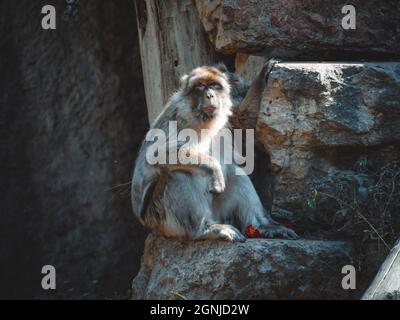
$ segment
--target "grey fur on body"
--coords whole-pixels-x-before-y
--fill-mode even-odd
[[[255,95],[261,95],[260,90],[264,88],[266,75],[272,70],[271,62],[265,66],[249,90],[237,76],[228,72],[224,66],[197,68],[182,78],[180,89],[172,96],[162,112],[152,125],[150,129],[161,129],[168,135],[169,121],[177,121],[177,131],[190,127],[198,132],[203,128],[211,129],[209,135],[199,141],[199,145],[191,146],[187,152],[198,159],[205,157],[209,160],[207,164],[150,165],[146,160],[146,153],[152,142],[144,141],[137,157],[132,183],[132,203],[134,212],[142,224],[152,229],[155,233],[170,237],[186,239],[219,239],[231,241],[244,241],[245,228],[250,224],[260,230],[262,237],[272,237],[297,238],[295,232],[280,225],[271,219],[264,207],[248,175],[237,175],[235,171],[241,169],[235,164],[226,164],[208,154],[210,143],[223,128],[227,127],[233,104],[246,108],[246,104],[259,103],[260,98]],[[211,115],[202,111],[210,104],[216,107]],[[184,143],[172,141],[180,149]],[[205,87],[198,84],[205,82]]]

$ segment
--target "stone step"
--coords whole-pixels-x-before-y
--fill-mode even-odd
[[[133,282],[133,299],[209,299],[343,299],[351,297],[351,290],[344,290],[341,285],[344,276],[341,272],[343,267],[352,263],[352,251],[350,243],[333,241],[258,239],[250,239],[243,243],[231,243],[220,241],[178,241],[151,235],[147,238],[140,271]]]

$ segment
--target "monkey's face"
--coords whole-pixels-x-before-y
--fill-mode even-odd
[[[230,115],[232,103],[230,96],[230,87],[228,83],[227,78],[224,74],[217,69],[212,67],[200,67],[191,72],[184,81],[186,95],[190,98],[192,111],[197,117],[203,121],[207,121],[220,116],[226,117]]]
[[[224,108],[226,97],[223,86],[217,81],[213,80],[201,79],[193,86],[192,91],[192,98],[193,104],[192,106],[196,111],[202,118],[204,120],[210,119],[218,115]]]

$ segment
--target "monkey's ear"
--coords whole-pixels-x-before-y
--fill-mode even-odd
[[[215,65],[213,66],[217,69],[223,73],[229,72],[228,68],[226,66],[223,62],[220,62]]]
[[[181,90],[185,90],[187,88],[188,84],[188,78],[189,78],[188,74],[184,74],[180,79],[180,88]]]

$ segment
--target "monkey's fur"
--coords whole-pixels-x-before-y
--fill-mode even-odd
[[[267,73],[271,71],[271,65],[266,64],[250,90],[233,74],[229,73],[222,67],[198,67],[189,74],[182,77],[180,89],[170,99],[162,112],[152,124],[151,129],[161,129],[168,135],[169,121],[177,121],[177,131],[190,127],[200,134],[201,129],[211,129],[206,137],[202,136],[198,144],[185,149],[185,153],[190,159],[203,160],[208,159],[207,163],[200,161],[196,164],[182,164],[150,165],[146,160],[146,153],[152,142],[144,141],[137,157],[132,183],[132,201],[133,209],[141,223],[150,228],[156,233],[169,237],[188,239],[219,239],[231,241],[245,241],[244,233],[247,226],[251,224],[258,229],[263,237],[272,237],[297,238],[295,232],[280,225],[273,221],[263,206],[248,175],[237,175],[236,171],[241,169],[235,164],[225,164],[218,159],[209,155],[211,141],[223,128],[227,126],[233,104],[237,103],[244,108],[260,101]],[[168,137],[166,143],[174,143],[179,150],[185,142],[169,141]]]

